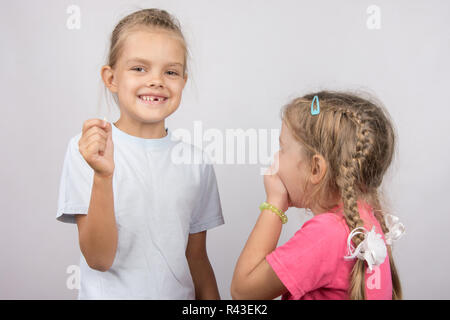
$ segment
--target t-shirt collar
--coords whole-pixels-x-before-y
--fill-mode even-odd
[[[143,138],[131,135],[121,130],[114,125],[116,124],[111,123],[112,127],[112,133],[113,137],[117,138],[124,141],[140,145],[146,148],[154,149],[158,149],[168,147],[172,142],[171,136],[171,131],[167,128],[165,129],[167,134],[161,138]]]

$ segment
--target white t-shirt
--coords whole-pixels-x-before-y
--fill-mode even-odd
[[[146,139],[132,136],[120,130],[112,123],[115,169],[113,179],[114,205],[116,222],[118,230],[118,245],[114,262],[111,268],[105,272],[96,271],[88,266],[82,253],[80,259],[80,283],[79,299],[195,299],[194,286],[185,254],[189,233],[197,233],[215,227],[224,223],[216,179],[213,166],[207,162],[183,164],[178,164],[181,153],[201,160],[204,154],[200,149],[172,138],[171,132],[166,129],[168,135],[159,139]],[[76,223],[74,214],[88,214],[94,172],[81,155],[78,148],[80,133],[70,140],[65,157],[60,185],[58,207],[56,219],[63,222]]]

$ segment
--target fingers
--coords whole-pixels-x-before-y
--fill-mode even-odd
[[[111,136],[111,124],[103,120],[97,119],[91,119],[84,122],[82,136],[79,141],[79,150],[86,160],[91,158],[94,155],[103,155],[105,151],[108,138]]]
[[[112,129],[111,124],[106,121],[98,119],[91,119],[84,122],[82,130],[82,136],[80,140],[79,144],[89,144],[91,140],[94,136],[98,135],[106,139],[112,135]]]
[[[274,159],[269,168],[266,170],[265,175],[274,175],[278,173],[279,167],[279,152],[278,152],[274,154]]]
[[[92,127],[88,130],[87,130],[85,134],[82,135],[82,139],[88,141],[94,136],[98,135],[104,138],[105,139],[107,139],[108,135],[105,131],[105,130],[100,128],[96,126]]]
[[[111,137],[112,131],[112,124],[108,122],[105,122],[106,124],[104,128],[104,132],[105,131],[107,135]]]
[[[96,155],[100,153],[102,156],[106,148],[107,139],[99,135],[92,135],[90,139],[86,141],[87,140],[83,141],[82,142],[80,138],[79,146],[79,150],[80,152],[86,160],[91,159],[92,155]]]
[[[265,176],[269,176],[273,174],[272,171],[272,164],[270,167],[266,168],[265,172],[264,173]]]
[[[84,135],[86,131],[90,129],[91,127],[96,126],[100,128],[105,128],[109,123],[106,121],[100,119],[94,118],[96,119],[91,119],[87,120],[83,123],[82,132],[83,136]]]
[[[106,140],[102,140],[97,139],[92,141],[84,148],[88,157],[99,154],[102,155],[104,154],[106,147]]]

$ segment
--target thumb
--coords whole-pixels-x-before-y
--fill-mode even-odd
[[[112,135],[112,124],[109,122],[105,121],[106,124],[103,129],[104,129],[109,139]]]

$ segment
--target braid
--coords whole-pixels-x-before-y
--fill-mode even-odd
[[[349,227],[350,231],[356,228],[364,226],[364,222],[360,216],[357,202],[359,193],[364,190],[363,175],[362,169],[366,162],[367,156],[371,153],[370,134],[369,128],[365,124],[361,116],[360,112],[347,109],[341,111],[343,115],[348,117],[351,121],[355,123],[356,129],[356,139],[355,148],[351,160],[345,160],[340,167],[339,174],[337,180],[337,184],[340,190],[344,206],[344,215],[346,222]],[[351,275],[351,281],[349,290],[351,299],[366,300],[365,287],[365,265],[364,261],[358,259],[353,267]],[[364,234],[358,234],[352,240],[356,247],[364,240]]]
[[[402,300],[402,289],[399,277],[395,263],[392,254],[392,249],[390,245],[386,245],[387,249],[389,258],[391,272],[392,284],[392,296],[394,300]],[[381,208],[378,192],[376,190],[374,193],[374,201],[375,203],[374,214],[382,229],[384,234],[388,234],[389,230],[386,225],[385,219],[384,218],[384,214]]]
[[[158,26],[171,30],[176,30],[180,29],[179,23],[172,17],[170,15],[167,11],[163,10],[155,9],[146,9],[142,10],[142,19],[149,25]]]
[[[347,224],[351,230],[364,225],[362,220],[359,215],[357,203],[357,194],[355,188],[355,184],[357,172],[356,159],[352,159],[352,162],[346,162],[341,166],[340,170],[340,174],[337,180],[337,183],[341,192],[344,208],[344,214]],[[354,238],[359,239],[355,243],[357,246],[363,239],[363,235],[358,235]]]
[[[343,163],[340,167],[337,183],[340,190],[344,205],[345,217],[350,230],[363,226],[363,222],[359,215],[357,201],[358,195],[360,190],[354,190],[358,188],[360,189],[363,184],[361,180],[363,175],[361,170],[364,166],[366,156],[370,151],[368,135],[369,131],[365,127],[361,118],[360,113],[349,109],[342,109],[342,114],[346,116],[356,124],[356,146],[351,160],[344,159]],[[361,240],[354,244],[358,245],[363,240],[363,236],[361,235],[355,238]]]
[[[349,226],[350,231],[358,227],[362,227],[364,223],[359,214],[357,203],[357,195],[354,187],[356,178],[355,177],[357,173],[356,159],[352,159],[352,163],[346,163],[340,167],[340,174],[337,180],[337,183],[341,191],[344,208],[344,217],[348,226]],[[365,292],[365,280],[364,276],[365,272],[365,268],[364,261],[357,259],[351,273],[351,281],[349,291],[350,298],[357,300],[365,300],[366,297]],[[356,247],[364,240],[364,236],[361,234],[357,234],[352,240]]]
[[[374,193],[374,214],[381,227],[384,234],[386,234],[389,232],[389,228],[388,230],[384,217],[384,214],[381,208],[380,200],[379,197],[378,192],[376,189]]]

